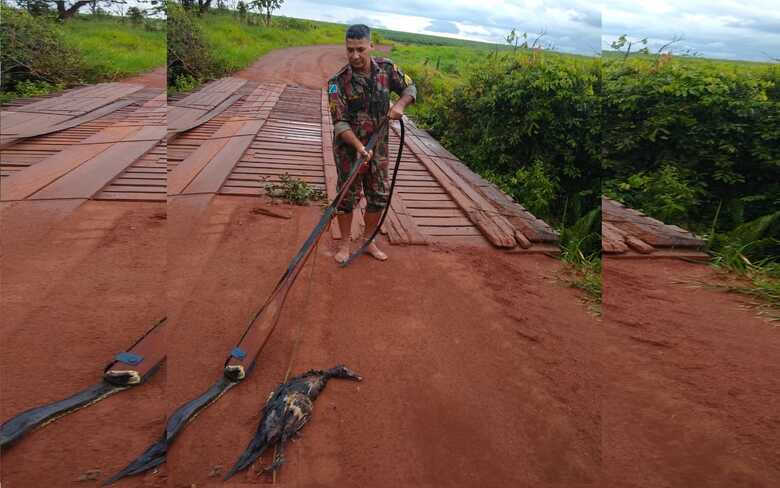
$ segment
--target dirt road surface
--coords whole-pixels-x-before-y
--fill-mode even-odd
[[[303,338],[294,359],[294,373],[344,363],[366,377],[362,384],[333,380],[316,403],[313,420],[287,451],[287,461],[278,478],[282,486],[583,486],[597,484],[600,468],[599,384],[593,355],[598,323],[578,300],[578,293],[557,281],[558,261],[544,256],[522,257],[487,249],[385,246],[391,259],[383,264],[365,255],[343,270],[332,260],[336,244],[326,235],[292,289],[277,329],[259,358],[256,371],[188,426],[170,453],[169,474],[175,486],[212,486],[215,467],[229,468],[252,437],[266,396],[284,376],[296,337]],[[317,207],[295,209],[291,221],[253,214],[258,198],[220,197],[214,199],[191,236],[177,235],[171,243],[172,301],[177,306],[170,344],[167,395],[177,405],[197,396],[219,377],[222,363],[256,308],[262,303],[321,214]],[[185,205],[170,205],[170,221],[187,220]],[[242,472],[231,487],[253,482],[255,474]]]
[[[362,383],[333,380],[315,404],[314,415],[300,438],[289,446],[276,484],[283,487],[463,487],[467,486],[574,487],[769,487],[778,485],[778,342],[776,329],[741,306],[742,300],[718,291],[673,284],[679,278],[714,279],[706,268],[674,262],[605,264],[605,321],[591,315],[576,291],[560,281],[561,263],[549,257],[511,254],[484,247],[392,246],[381,240],[391,260],[381,264],[365,255],[343,270],[332,259],[337,243],[326,233],[291,292],[277,328],[259,358],[254,373],[201,414],[179,436],[161,470],[125,480],[116,486],[237,487],[271,483],[268,476],[245,471],[226,484],[219,480],[253,436],[266,395],[282,380],[292,356],[294,373],[344,363],[366,377]],[[3,419],[33,405],[56,400],[98,381],[103,365],[166,312],[170,319],[168,363],[149,384],[120,394],[44,427],[2,454],[3,487],[95,486],[97,481],[79,481],[88,471],[100,469],[102,479],[120,468],[162,434],[165,414],[204,391],[220,377],[224,359],[320,217],[318,206],[291,208],[289,221],[251,212],[264,198],[193,195],[172,198],[167,205],[112,202],[44,202],[4,216],[2,246],[3,307],[0,414]],[[237,75],[260,81],[283,81],[319,89],[344,61],[341,46],[285,49],[270,54]],[[270,452],[255,467],[270,464]]]
[[[3,209],[0,271],[2,278],[2,339],[0,343],[0,417],[3,421],[27,409],[60,400],[101,381],[104,368],[118,352],[124,351],[166,313],[165,272],[165,203],[87,202],[72,210],[70,201],[56,200],[43,202],[19,202]],[[146,384],[124,391],[30,433],[2,453],[2,481],[3,487],[86,486],[79,478],[99,469],[103,479],[120,469],[163,429],[167,406],[165,393],[165,366]],[[137,479],[116,486],[137,486]]]
[[[276,82],[299,85],[307,88],[316,89],[322,88],[330,77],[334,75],[338,69],[347,62],[344,46],[340,45],[318,45],[312,46],[295,47],[275,50],[266,55],[249,67],[232,75],[256,81]],[[389,46],[376,46],[377,51],[389,52]]]
[[[702,286],[720,283],[723,279],[706,265],[673,260],[627,260],[607,259],[604,266],[605,301],[603,310],[605,339],[601,354],[604,366],[602,412],[605,486],[636,487],[780,487],[780,466],[777,461],[780,454],[780,414],[776,404],[780,394],[780,337],[778,329],[747,306],[745,298]]]

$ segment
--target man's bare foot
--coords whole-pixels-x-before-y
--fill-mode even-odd
[[[366,247],[366,251],[370,254],[376,259],[380,261],[384,261],[388,259],[388,256],[382,251],[378,248],[374,242],[372,242]]]
[[[342,264],[349,258],[350,254],[350,248],[348,244],[340,247],[338,252],[334,255],[334,259],[340,264]]]

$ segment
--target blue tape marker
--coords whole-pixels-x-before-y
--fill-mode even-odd
[[[240,349],[241,348],[237,346],[233,348],[231,352],[231,356],[237,359],[242,359],[246,356],[246,352]]]
[[[115,360],[128,364],[132,365],[136,365],[143,361],[143,356],[134,353],[128,352],[121,352],[115,356]]]

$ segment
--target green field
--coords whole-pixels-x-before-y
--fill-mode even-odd
[[[261,23],[258,16],[252,15],[250,22],[242,21],[233,13],[215,12],[195,18],[196,25],[201,29],[210,52],[224,75],[245,68],[260,57],[274,49],[296,46],[320,44],[336,44],[344,41],[344,26],[326,23],[280,17],[274,17],[270,28]]]
[[[63,26],[66,41],[75,47],[82,53],[83,59],[89,71],[87,82],[105,81],[129,76],[150,71],[155,68],[166,65],[166,51],[165,22],[161,20],[150,23],[148,29],[141,25],[133,25],[121,18],[104,16],[96,17],[82,15],[65,22]]]
[[[108,16],[79,15],[60,23],[52,17],[29,15],[26,11],[3,6],[3,21],[1,34],[3,73],[3,89],[0,93],[0,102],[6,102],[21,96],[39,96],[58,91],[77,84],[110,81],[142,73],[166,65],[166,45],[165,20],[146,19],[137,24],[131,23],[128,19]]]

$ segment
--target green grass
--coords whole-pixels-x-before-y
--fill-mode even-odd
[[[77,49],[84,62],[84,72],[78,75],[83,83],[96,83],[114,80],[147,72],[166,64],[166,47],[165,20],[148,20],[142,25],[133,25],[128,21],[118,17],[81,15],[67,20],[61,27],[65,43]],[[0,91],[0,104],[9,102],[19,97],[38,96],[55,93],[69,87],[63,83],[54,84],[41,81],[31,81],[23,84],[12,92]]]
[[[403,32],[384,29],[372,29],[383,39],[399,42],[407,44],[412,44],[434,46],[451,46],[493,50],[497,47],[500,49],[508,49],[508,46],[484,42],[458,39],[422,34]]]
[[[598,207],[591,210],[580,218],[571,226],[559,229],[561,236],[560,248],[561,252],[560,258],[567,268],[568,274],[564,279],[573,287],[585,292],[585,301],[595,313],[600,314],[600,308],[602,297],[602,264],[599,250],[601,246],[601,237],[600,233],[601,221],[601,209]]]
[[[295,205],[307,205],[311,201],[319,201],[323,200],[327,197],[324,192],[313,187],[306,182],[302,180],[292,177],[286,173],[280,177],[280,183],[269,184],[265,187],[267,194],[273,198],[279,198]]]
[[[769,257],[758,260],[751,260],[745,254],[751,244],[735,245],[726,245],[719,250],[713,252],[714,256],[711,262],[713,267],[727,274],[729,278],[736,277],[738,281],[731,280],[721,283],[708,285],[730,292],[741,294],[755,298],[762,302],[755,305],[764,313],[770,316],[772,321],[780,321],[780,263]]]
[[[697,65],[707,64],[715,66],[725,72],[763,71],[777,65],[776,63],[751,61],[743,60],[729,60],[689,56],[673,55],[672,62],[681,63],[685,63],[693,65]],[[606,61],[618,61],[623,59],[624,53],[608,50],[602,51],[602,58]],[[627,59],[637,59],[652,60],[657,58],[657,54],[641,54],[631,53]]]
[[[92,83],[120,78],[146,72],[166,64],[166,37],[164,29],[148,30],[142,25],[134,25],[117,17],[102,17],[80,16],[64,22],[64,31],[67,42],[77,47],[82,54],[88,69],[85,75],[85,81]]]

